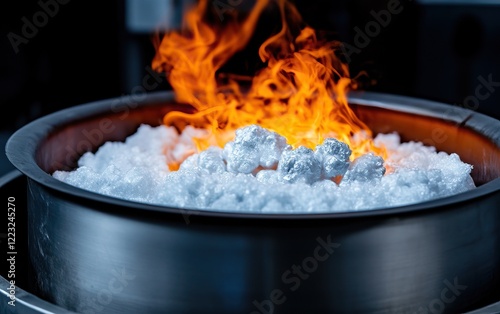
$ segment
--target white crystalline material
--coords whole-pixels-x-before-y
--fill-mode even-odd
[[[178,135],[174,128],[157,127],[153,128],[147,125],[142,125],[137,132],[126,139],[125,143],[113,142],[107,142],[101,146],[96,154],[87,152],[78,160],[78,168],[71,172],[57,171],[52,175],[56,178],[76,186],[102,194],[113,196],[118,198],[148,202],[154,201],[159,190],[163,190],[165,175],[168,171],[167,161],[163,151],[178,140]]]
[[[283,151],[290,147],[286,142],[285,138],[274,132],[268,130],[256,125],[251,125],[247,127],[236,130],[234,141],[227,143],[224,148],[223,154],[226,161],[228,171],[238,173],[250,173],[260,166],[264,168],[272,168],[276,166]]]
[[[209,173],[221,173],[226,171],[226,165],[223,159],[222,153],[222,149],[218,147],[209,147],[209,148],[197,154],[192,155],[185,160],[181,165],[180,169],[187,169],[187,170],[196,168],[205,170]]]
[[[294,150],[288,150],[283,153],[279,162],[277,170],[282,180],[290,183],[303,182],[311,184],[321,179],[321,164],[315,156],[314,152],[311,149],[301,146]]]
[[[342,182],[357,181],[375,181],[381,179],[385,173],[384,161],[382,158],[371,153],[368,153],[357,158],[350,164],[348,170],[343,177]]]
[[[384,145],[389,151],[389,158],[385,161],[371,154],[363,155],[352,161],[348,160],[351,151],[347,145],[334,139],[327,139],[313,151],[304,147],[292,149],[280,135],[256,126],[239,129],[234,140],[222,148],[212,147],[198,154],[191,153],[196,149],[191,137],[204,135],[205,131],[188,127],[180,134],[173,128],[164,126],[154,127],[144,125],[123,142],[107,142],[95,153],[86,153],[80,158],[77,169],[71,172],[57,171],[52,175],[57,179],[84,189],[126,200],[192,209],[255,213],[308,213],[370,210],[410,204],[452,195],[475,188],[470,174],[472,166],[462,162],[457,154],[448,154],[416,142],[401,143],[398,134],[380,134],[374,140],[375,145]],[[167,162],[191,154],[181,165],[178,171],[169,171]],[[334,178],[343,175],[343,180],[334,182]]]
[[[349,158],[352,152],[348,145],[336,139],[332,138],[326,138],[322,144],[317,146],[315,150],[315,156],[317,160],[321,163],[322,173],[323,178],[333,178],[344,175],[349,166]]]
[[[178,137],[176,141],[172,143],[167,149],[168,159],[174,161],[181,161],[185,159],[189,156],[196,152],[196,148],[191,138],[199,137],[203,137],[207,132],[201,129],[197,129],[193,127],[188,125]]]

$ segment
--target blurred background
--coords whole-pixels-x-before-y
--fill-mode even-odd
[[[59,0],[41,0],[37,1],[17,0],[6,3],[0,13],[0,104],[4,112],[0,116],[1,144],[3,148],[10,134],[28,122],[57,110],[93,101],[132,93],[135,87],[140,86],[155,53],[153,39],[157,30],[176,29],[180,27],[183,13],[194,0],[109,0],[105,1]],[[419,97],[472,108],[500,120],[500,0],[295,0],[294,2],[308,24],[333,39],[346,43],[351,74],[365,72],[370,83],[362,89]],[[224,67],[227,71],[250,74],[260,66],[256,51],[263,39],[279,27],[279,21],[269,9],[263,16],[247,49],[236,56]],[[255,0],[211,0],[211,13],[222,21],[230,10],[247,10]],[[0,172],[4,173],[13,168],[1,152]],[[482,86],[482,96],[475,105],[469,96],[476,96],[478,86]],[[165,80],[156,90],[169,89]]]

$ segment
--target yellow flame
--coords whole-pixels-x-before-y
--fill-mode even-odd
[[[269,5],[269,0],[258,0],[244,21],[236,18],[223,25],[210,24],[204,19],[209,1],[200,0],[197,5],[186,13],[182,29],[165,34],[158,46],[152,65],[155,70],[167,72],[169,81],[179,102],[191,104],[195,109],[195,113],[191,114],[174,111],[167,114],[164,118],[165,125],[174,125],[181,129],[188,125],[208,129],[207,136],[196,140],[199,151],[215,144],[222,146],[233,138],[235,129],[255,123],[281,134],[294,147],[301,145],[313,148],[328,137],[334,137],[348,144],[353,151],[352,159],[370,151],[385,157],[385,149],[374,146],[370,129],[349,108],[347,94],[352,84],[348,66],[336,56],[340,43],[319,40],[314,29],[305,25],[294,38],[289,23],[300,26],[304,24],[296,7],[286,0],[276,0],[281,14],[281,30],[269,38],[260,46],[259,56],[266,66],[252,77],[250,88],[244,92],[238,79],[230,78],[223,83],[217,72],[234,54],[246,46],[251,37],[262,12]]]

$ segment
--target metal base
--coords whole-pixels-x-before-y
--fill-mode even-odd
[[[438,310],[443,313],[461,313],[477,309],[500,299],[500,213],[497,209],[500,202],[500,121],[463,110],[447,112],[448,106],[423,100],[389,95],[367,94],[356,95],[351,101],[358,116],[376,132],[398,131],[404,140],[429,140],[440,143],[438,149],[456,152],[475,166],[473,176],[479,187],[472,191],[451,197],[413,205],[362,212],[316,215],[258,215],[191,210],[134,203],[85,191],[58,181],[49,175],[54,169],[71,168],[83,151],[96,149],[103,141],[122,140],[141,123],[153,124],[175,105],[172,94],[160,93],[146,97],[145,102],[128,104],[129,98],[107,100],[70,109],[39,119],[14,134],[6,148],[9,159],[26,177],[29,257],[36,275],[36,287],[41,293],[25,288],[43,299],[67,309],[81,312],[132,313],[272,313],[305,313],[349,313],[396,314]]]
[[[51,303],[37,296],[34,291],[34,283],[30,281],[31,267],[29,261],[26,243],[22,243],[18,242],[19,249],[16,258],[22,257],[16,261],[16,269],[15,306],[10,305],[8,302],[13,300],[10,297],[11,286],[6,272],[8,266],[2,267],[0,281],[0,313],[9,314],[79,314]],[[24,226],[26,222],[19,219],[26,219],[26,203],[25,199],[26,191],[26,178],[21,172],[14,170],[1,177],[0,178],[0,194],[3,200],[10,196],[16,197],[17,219],[17,225],[21,227],[20,232],[27,232]],[[500,313],[500,295],[495,299],[485,300],[484,304],[477,309],[463,314],[487,314]],[[27,235],[16,232],[18,241],[27,239]],[[0,243],[2,248],[2,252],[6,252],[6,245],[7,241],[2,239]],[[1,261],[6,261],[3,257]]]
[[[0,191],[1,199],[7,202],[8,197],[15,197],[15,222],[16,226],[15,239],[15,262],[13,271],[9,278],[10,263],[7,262],[8,245],[7,234],[7,206],[4,210],[5,223],[1,223],[0,234],[2,236],[0,240],[1,253],[0,286],[0,313],[5,314],[46,314],[50,313],[59,314],[77,314],[46,301],[36,295],[35,283],[31,281],[34,277],[31,264],[29,260],[27,238],[27,225],[26,178],[19,170],[13,170],[0,177]],[[15,285],[15,289],[12,289],[11,280],[14,280]],[[15,291],[15,295],[10,292]]]

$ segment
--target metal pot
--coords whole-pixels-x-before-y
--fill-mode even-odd
[[[474,309],[500,297],[500,121],[475,112],[421,99],[374,93],[352,93],[349,99],[353,110],[375,132],[397,131],[404,140],[420,140],[446,151],[458,153],[464,161],[474,165],[473,176],[478,188],[458,195],[412,205],[368,211],[324,214],[259,214],[227,213],[166,207],[131,202],[82,190],[54,179],[50,174],[57,169],[72,169],[83,152],[96,149],[106,141],[123,140],[142,123],[158,125],[166,112],[175,108],[188,111],[189,107],[175,104],[172,92],[158,92],[136,99],[132,96],[106,100],[69,108],[33,121],[13,134],[7,143],[6,150],[9,161],[27,177],[28,227],[29,254],[36,278],[36,285],[41,297],[63,308],[81,313],[432,313],[457,313]]]

